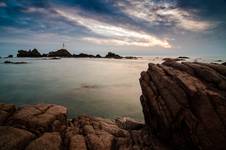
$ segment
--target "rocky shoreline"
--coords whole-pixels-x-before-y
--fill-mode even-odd
[[[44,104],[28,105],[17,108],[11,104],[0,104],[0,150],[22,149],[31,150],[56,150],[60,149],[79,150],[112,150],[116,149],[123,150],[137,150],[141,149],[148,150],[189,150],[193,149],[212,150],[223,150],[226,146],[226,72],[226,66],[218,64],[209,64],[185,62],[181,63],[171,60],[160,64],[149,64],[148,70],[141,73],[140,82],[142,93],[140,100],[142,105],[145,123],[139,122],[127,117],[118,118],[113,120],[98,117],[86,116],[79,116],[73,119],[67,119],[67,109],[63,106],[52,104]]]

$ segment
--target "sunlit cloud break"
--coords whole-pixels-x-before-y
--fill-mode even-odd
[[[87,37],[83,38],[83,41],[84,40],[98,44],[115,45],[135,46],[144,47],[152,47],[159,46],[165,48],[172,48],[171,44],[165,39],[161,39],[155,36],[141,31],[137,31],[129,29],[130,28],[116,26],[108,23],[102,22],[97,20],[82,16],[77,13],[74,13],[68,12],[64,10],[56,9],[55,11],[61,16],[74,23],[77,25],[83,26],[92,32],[96,34],[107,38]]]

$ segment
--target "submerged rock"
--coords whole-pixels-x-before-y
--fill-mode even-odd
[[[185,56],[180,56],[177,58],[182,59],[189,59],[189,57]]]
[[[7,61],[9,60],[3,62],[6,64],[27,64],[27,62],[22,62],[24,61],[19,62]]]

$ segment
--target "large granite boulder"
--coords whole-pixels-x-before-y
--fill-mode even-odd
[[[69,150],[84,150],[88,149],[93,150],[109,150],[116,149],[123,150],[127,149],[130,150],[141,149],[150,149],[150,148],[158,150],[167,149],[164,144],[160,144],[160,142],[155,138],[150,136],[142,123],[128,118],[119,118],[115,120],[106,119],[98,117],[83,116],[79,116],[78,118],[72,120],[69,124],[64,136],[65,138],[64,144],[69,145]],[[155,140],[150,140],[153,138]]]
[[[31,133],[31,132],[21,129],[11,127],[7,126],[0,126],[0,149],[3,150],[17,150],[24,149],[27,144],[33,139],[35,138],[34,134]]]
[[[23,128],[29,130],[38,134],[40,134],[47,131],[60,131],[64,129],[65,127],[65,123],[67,119],[67,108],[64,107],[59,105],[49,104],[38,104],[36,105],[29,105],[21,107],[18,109],[16,111],[8,120],[7,124],[9,125],[18,127]]]
[[[0,125],[4,124],[10,115],[12,115],[12,113],[14,113],[16,109],[15,105],[11,104],[4,104],[0,103]]]
[[[60,134],[58,132],[54,132],[50,133],[46,132],[48,133],[45,133],[40,137],[34,140],[27,146],[25,150],[61,150],[62,146],[62,142]]]
[[[215,64],[193,63],[188,62],[180,63],[173,61],[168,61],[162,64],[149,64],[149,67],[147,71],[141,73],[140,83],[142,90],[141,103],[142,103],[146,126],[150,131],[164,142],[169,144],[175,149],[183,149],[185,150],[196,149],[211,150],[209,149],[221,150],[225,149],[226,145],[226,92],[226,66]]]

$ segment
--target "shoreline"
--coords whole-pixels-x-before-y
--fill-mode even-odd
[[[81,149],[105,150],[118,149],[151,149],[155,150],[182,149],[187,150],[200,148],[206,150],[214,149],[221,150],[225,148],[225,123],[226,108],[224,104],[226,100],[226,66],[218,64],[212,64],[184,62],[180,63],[173,61],[167,61],[161,64],[154,64],[150,63],[148,70],[141,73],[140,82],[142,93],[140,99],[142,106],[145,123],[139,122],[127,117],[118,118],[113,120],[104,118],[88,116],[81,116],[68,120],[67,117],[67,108],[59,105],[49,104],[40,104],[24,106],[16,109],[14,105],[0,104],[0,119],[1,123],[0,130],[0,146],[3,149],[44,149],[48,147],[50,149],[68,149],[72,150]]]

